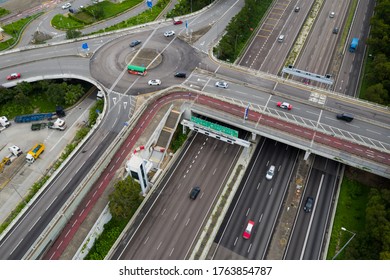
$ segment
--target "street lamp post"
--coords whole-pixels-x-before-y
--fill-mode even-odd
[[[332,259],[333,260],[335,260],[337,257],[344,249],[350,242],[355,236],[357,234],[353,232],[346,229],[347,228],[341,227],[341,230],[346,231],[352,234],[352,236],[346,243],[337,253]]]

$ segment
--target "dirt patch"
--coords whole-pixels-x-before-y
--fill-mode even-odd
[[[211,28],[211,26],[207,26],[203,28],[193,32],[190,34],[184,33],[184,35],[181,35],[180,38],[181,38],[185,41],[191,43],[191,42],[195,42],[201,37],[208,32]]]

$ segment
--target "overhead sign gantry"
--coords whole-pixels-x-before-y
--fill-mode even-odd
[[[187,127],[192,130],[209,136],[228,143],[233,144],[237,144],[246,147],[250,147],[250,142],[242,139],[238,138],[238,131],[218,124],[198,118],[191,115],[191,121],[184,119],[181,123],[182,125]]]

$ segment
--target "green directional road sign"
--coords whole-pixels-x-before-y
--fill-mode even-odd
[[[201,126],[212,129],[213,130],[218,132],[222,132],[223,134],[232,136],[238,138],[238,131],[220,125],[195,117],[192,116],[191,119],[192,122]]]

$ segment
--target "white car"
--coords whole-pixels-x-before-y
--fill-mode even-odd
[[[158,79],[152,79],[154,80],[149,80],[148,83],[148,85],[156,86],[161,85],[161,81]]]
[[[226,88],[224,89],[228,88],[228,83],[223,81],[217,81],[215,84],[215,86],[221,88]]]
[[[291,110],[292,109],[292,105],[286,102],[277,102],[277,106],[283,109]]]
[[[175,33],[172,29],[171,31],[166,31],[164,34],[165,37],[170,37],[175,35]]]
[[[71,3],[64,3],[66,4],[62,5],[62,9],[67,9],[71,7]]]
[[[267,180],[271,180],[272,179],[275,172],[275,166],[273,165],[272,164],[266,174],[266,178]]]

